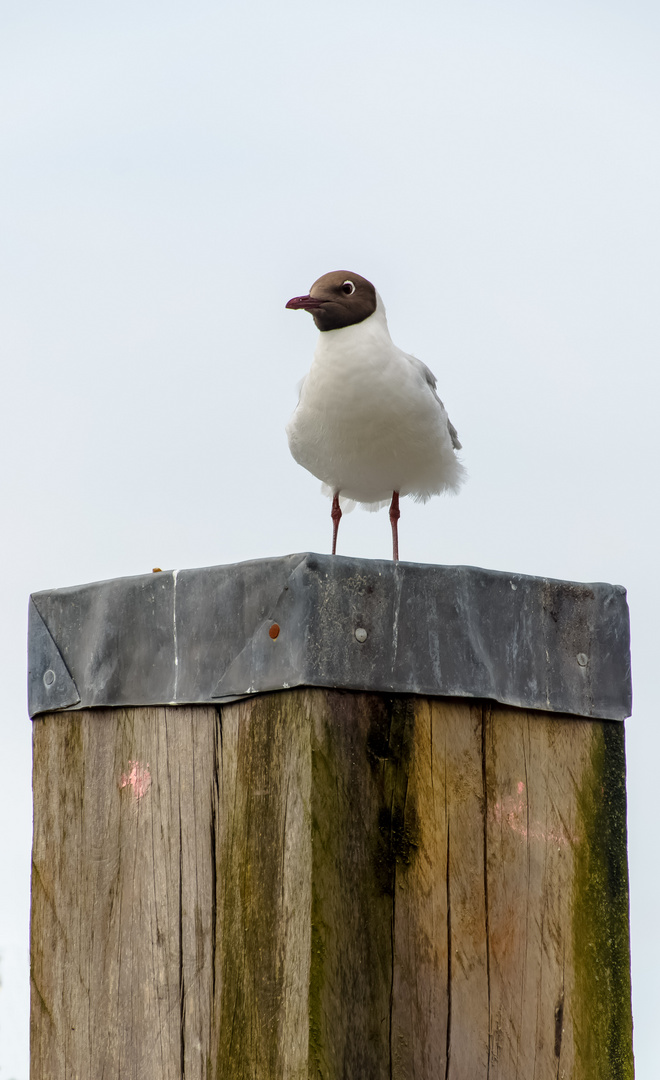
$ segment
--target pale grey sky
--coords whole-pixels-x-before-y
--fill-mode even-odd
[[[429,364],[462,442],[470,479],[460,496],[420,507],[403,500],[399,540],[403,559],[475,565],[575,580],[615,581],[628,587],[632,616],[635,714],[627,724],[635,1030],[638,1079],[657,1077],[660,945],[656,898],[660,887],[655,798],[660,731],[656,718],[658,385],[660,8],[643,2],[374,2],[213,4],[209,2],[5,2],[0,13],[0,300],[4,387],[0,425],[5,589],[0,635],[4,695],[0,921],[0,1080],[27,1080],[30,817],[30,726],[24,705],[26,608],[28,592],[163,568],[199,566],[330,547],[330,507],[315,481],[290,459],[283,430],[315,343],[311,317],[284,310],[285,301],[330,269],[351,269],[372,279],[385,300],[394,341]],[[356,511],[341,523],[340,552],[368,557],[389,556],[388,515]]]

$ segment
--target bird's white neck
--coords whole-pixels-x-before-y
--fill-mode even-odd
[[[314,356],[318,360],[340,353],[352,353],[370,349],[393,347],[388,328],[385,308],[380,295],[376,292],[377,302],[376,311],[359,323],[320,333]]]

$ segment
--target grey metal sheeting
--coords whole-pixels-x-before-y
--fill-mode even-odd
[[[29,627],[29,715],[55,710],[124,705],[219,703],[255,693],[299,686],[492,699],[509,705],[619,721],[630,714],[631,700],[628,611],[623,587],[604,584],[579,584],[472,568],[377,561],[305,553],[232,565],[144,575],[37,593],[31,597]],[[275,639],[268,633],[276,622],[281,630]]]

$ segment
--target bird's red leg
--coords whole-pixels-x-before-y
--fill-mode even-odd
[[[333,523],[332,555],[336,554],[337,535],[338,533],[339,523],[342,516],[342,513],[339,502],[339,496],[337,492],[333,498],[331,516]]]
[[[389,513],[392,531],[393,545],[393,560],[397,562],[399,558],[398,543],[398,521],[400,516],[399,503],[399,493],[395,491],[393,494]]]

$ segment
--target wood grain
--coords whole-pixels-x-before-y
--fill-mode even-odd
[[[32,962],[32,1080],[75,1078],[326,1080],[629,1080],[632,1076],[623,725],[511,709],[488,703],[318,690],[296,690],[261,696],[223,706],[137,708],[50,714],[34,721],[34,830],[31,946]]]

